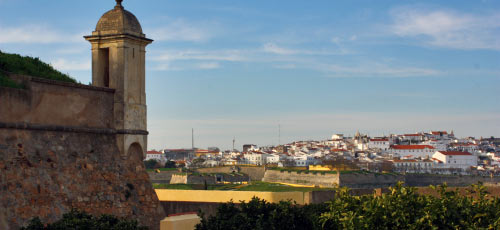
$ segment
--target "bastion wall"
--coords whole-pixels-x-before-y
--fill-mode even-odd
[[[312,186],[316,186],[333,187],[339,184],[339,175],[335,174],[316,172],[300,172],[290,171],[270,170],[266,170],[264,178],[261,180],[265,182],[283,183],[301,185]]]
[[[142,150],[130,151],[124,156],[118,148],[116,135],[120,132],[113,128],[113,110],[114,90],[70,83],[59,82],[16,75],[10,75],[13,79],[24,84],[26,89],[0,88],[0,230],[18,229],[27,224],[30,219],[37,216],[46,222],[52,222],[61,218],[63,214],[74,208],[96,215],[109,214],[138,220],[140,224],[148,226],[152,229],[158,229],[160,220],[164,217],[164,212],[150,182],[142,161]]]

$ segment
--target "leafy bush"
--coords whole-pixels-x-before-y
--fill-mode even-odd
[[[4,71],[36,77],[54,80],[76,83],[76,80],[70,77],[66,74],[64,74],[56,70],[50,65],[41,61],[39,58],[35,58],[26,56],[22,56],[17,54],[12,54],[4,53],[0,51],[0,70],[4,70]]]
[[[196,228],[200,230],[225,229],[363,229],[500,229],[500,198],[489,196],[484,186],[480,184],[472,185],[465,195],[460,194],[459,189],[451,190],[445,185],[435,187],[431,186],[438,194],[437,196],[417,194],[416,188],[403,186],[401,182],[394,187],[390,188],[390,192],[379,196],[372,195],[356,196],[349,195],[349,188],[337,188],[335,198],[324,204],[300,206],[294,205],[289,202],[281,202],[277,204],[272,204],[255,198],[248,203],[243,203],[238,206],[232,203],[222,204],[218,209],[216,215],[207,218],[203,217],[201,222]]]
[[[327,210],[326,205],[322,204],[307,205],[302,207],[291,203],[290,201],[282,201],[276,204],[267,202],[255,197],[249,202],[236,205],[232,202],[220,205],[217,210],[217,215],[206,218],[202,215],[201,223],[195,227],[199,230],[214,230],[218,229],[231,230],[251,230],[255,229],[266,230],[274,230],[315,229],[320,229],[320,227],[317,213],[320,213]]]
[[[70,213],[64,214],[62,219],[54,223],[50,224],[45,224],[37,217],[31,220],[29,225],[20,229],[25,230],[60,230],[64,229],[83,230],[92,230],[96,229],[105,230],[147,230],[149,227],[139,226],[136,220],[127,220],[123,219],[110,215],[102,215],[97,218],[87,213],[75,210],[72,210]]]
[[[488,197],[485,187],[480,184],[472,186],[467,195],[461,195],[458,189],[449,190],[446,185],[433,187],[440,196],[422,195],[417,194],[415,188],[402,186],[399,182],[390,192],[381,196],[349,196],[347,189],[339,189],[335,199],[328,203],[329,211],[321,214],[320,220],[324,229],[500,229],[500,199]]]

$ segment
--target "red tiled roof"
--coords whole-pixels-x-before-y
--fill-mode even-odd
[[[376,141],[384,141],[385,142],[390,140],[387,139],[370,139],[371,142]]]
[[[449,155],[447,156],[452,155],[472,155],[472,154],[468,152],[452,151],[440,151],[438,152],[444,155]]]
[[[435,158],[432,158],[432,160],[437,161],[441,163],[442,163],[444,162],[440,160]]]
[[[422,134],[405,134],[402,136],[422,136]]]
[[[392,145],[391,148],[396,149],[403,149],[401,150],[410,149],[425,149],[425,148],[429,149],[433,149],[435,148],[429,145]]]
[[[161,152],[155,151],[147,151],[147,154],[163,154]]]
[[[441,134],[446,135],[447,133],[447,131],[432,131],[431,134],[436,135],[440,135]]]

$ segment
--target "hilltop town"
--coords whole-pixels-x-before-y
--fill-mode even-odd
[[[372,137],[358,132],[352,137],[348,137],[341,134],[335,134],[327,140],[320,140],[296,141],[285,145],[259,147],[252,144],[243,145],[243,151],[233,150],[222,151],[218,148],[214,147],[206,149],[166,149],[159,151],[153,150],[147,152],[145,161],[157,161],[159,167],[169,162],[170,167],[202,168],[206,167],[247,165],[275,167],[302,167],[311,170],[317,169],[330,170],[361,170],[377,172],[419,173],[473,175],[497,175],[500,171],[500,138],[476,138],[472,137],[462,138],[457,138],[452,131],[432,131],[409,134],[400,134],[381,137]]]

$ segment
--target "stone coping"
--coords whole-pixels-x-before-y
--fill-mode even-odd
[[[81,133],[85,133],[106,134],[111,135],[116,134],[120,134],[143,135],[147,135],[150,133],[145,130],[130,130],[126,129],[122,130],[118,130],[110,128],[95,128],[83,127],[71,126],[51,125],[35,124],[23,122],[17,123],[0,122],[0,129],[19,129],[28,130],[49,131],[68,132]]]

